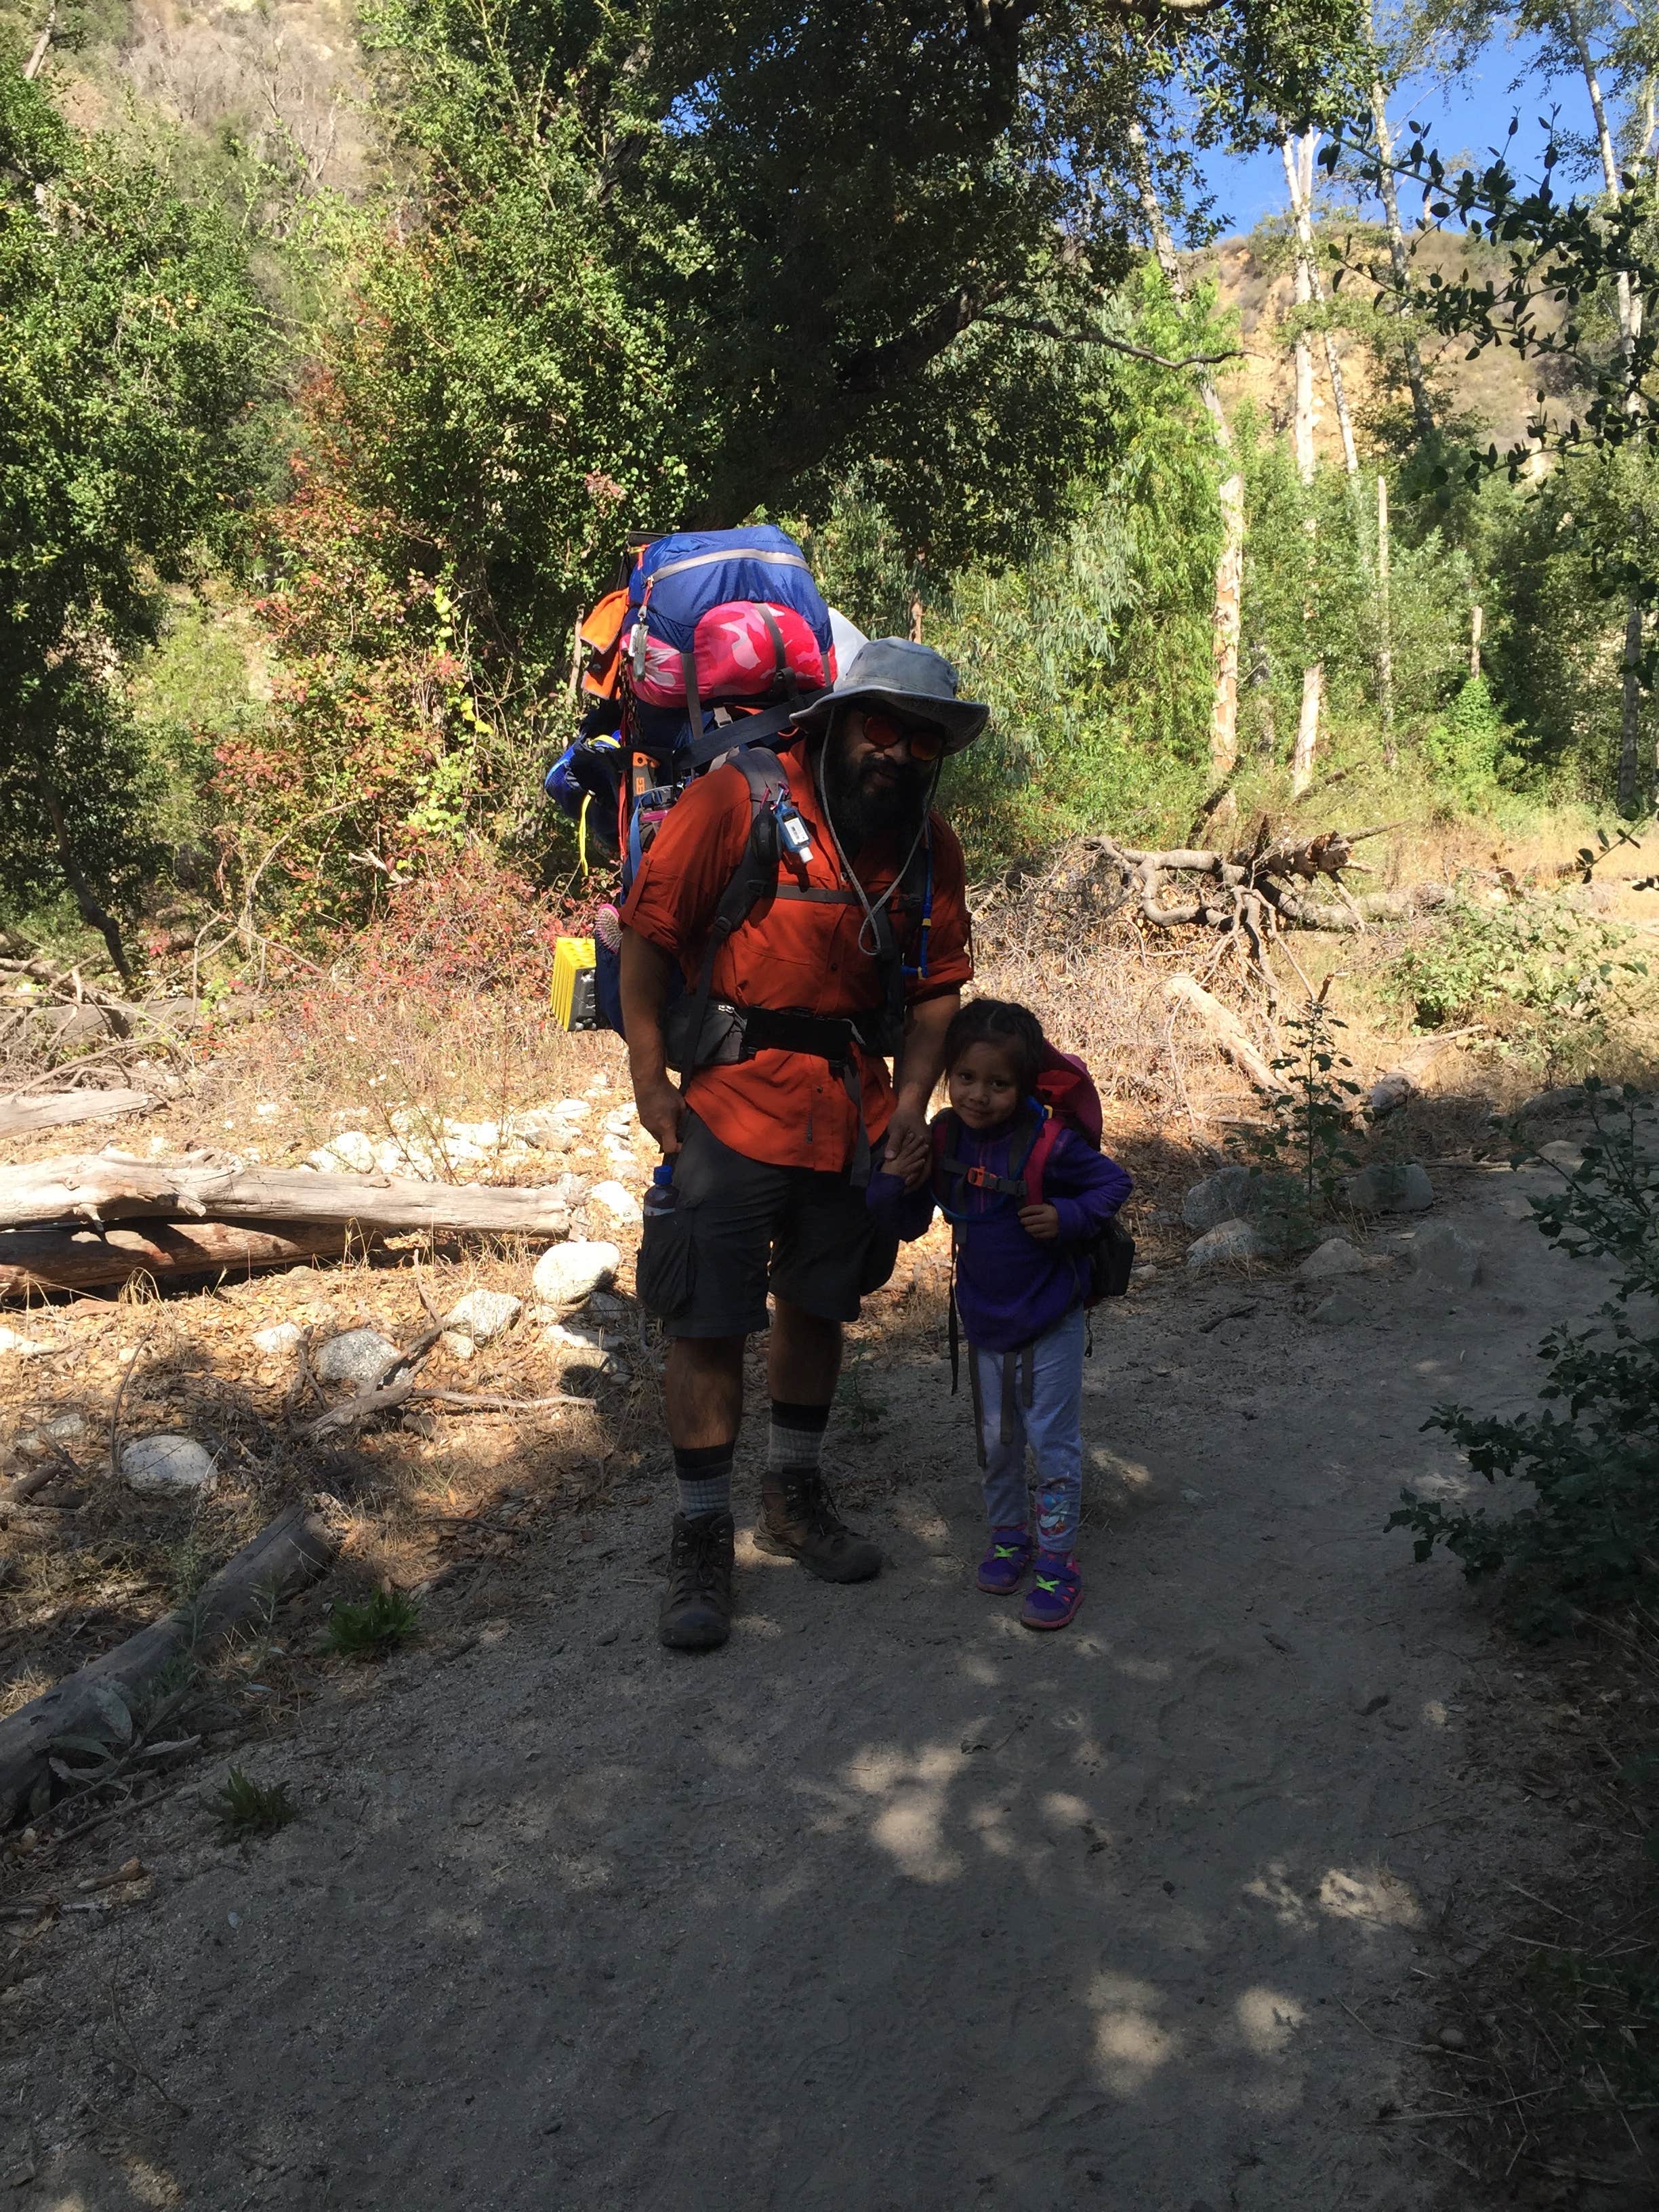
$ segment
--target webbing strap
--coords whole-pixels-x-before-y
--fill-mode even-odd
[[[787,787],[781,765],[772,753],[760,750],[741,752],[735,762],[750,784],[750,822],[743,859],[720,901],[704,950],[688,1030],[689,1075],[698,1065],[702,1031],[712,994],[714,969],[720,949],[761,899],[776,888],[779,855],[776,817],[768,803]]]

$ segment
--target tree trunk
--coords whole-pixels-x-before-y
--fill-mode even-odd
[[[1310,785],[1316,750],[1322,695],[1323,676],[1322,662],[1316,662],[1304,671],[1302,703],[1291,766],[1291,795],[1299,797]]]
[[[1597,71],[1582,17],[1575,5],[1566,9],[1566,23],[1580,63],[1593,115],[1596,141],[1607,194],[1615,203],[1622,198],[1622,179]],[[1627,380],[1633,385],[1626,398],[1626,411],[1634,411],[1640,402],[1633,387],[1637,346],[1641,330],[1643,303],[1628,270],[1616,273],[1618,324]]]
[[[1376,482],[1376,574],[1379,645],[1378,654],[1378,687],[1385,764],[1392,770],[1397,764],[1397,748],[1395,738],[1390,581],[1390,551],[1389,498],[1386,477],[1379,471]]]
[[[204,1273],[241,1279],[261,1268],[293,1266],[313,1258],[357,1256],[373,1242],[336,1223],[312,1226],[200,1222],[153,1222],[143,1228],[24,1230],[0,1236],[0,1301],[106,1287],[146,1274],[161,1284]]]
[[[1293,441],[1297,474],[1304,489],[1311,490],[1316,477],[1315,414],[1316,408],[1312,349],[1305,326],[1299,324],[1295,341],[1295,394]],[[1302,703],[1291,764],[1291,793],[1298,796],[1310,784],[1317,744],[1323,678],[1322,660],[1313,659],[1304,666]],[[1305,311],[1313,300],[1313,274],[1301,216],[1300,173],[1302,144],[1286,136],[1280,144],[1299,246],[1294,262],[1293,295],[1297,308]],[[1304,605],[1304,634],[1310,651],[1316,610],[1311,600]],[[1310,542],[1316,534],[1316,519],[1310,513],[1304,526]],[[1310,163],[1312,133],[1305,135]]]
[[[289,1222],[348,1224],[390,1234],[424,1230],[562,1236],[568,1231],[568,1209],[556,1188],[459,1185],[292,1170],[247,1170],[234,1155],[145,1162],[84,1154],[0,1168],[0,1231],[65,1222],[97,1224],[119,1219],[184,1217],[264,1224]]]
[[[1212,788],[1223,784],[1237,768],[1239,642],[1242,612],[1243,565],[1246,522],[1243,477],[1232,465],[1234,440],[1212,376],[1206,367],[1198,370],[1200,395],[1206,408],[1224,473],[1218,493],[1223,537],[1215,571],[1212,616],[1212,692],[1208,743]],[[1127,130],[1139,196],[1160,269],[1176,299],[1184,303],[1188,295],[1185,277],[1153,184],[1144,128],[1137,120]],[[1213,811],[1224,819],[1236,817],[1237,805],[1231,791],[1225,791]]]
[[[101,933],[114,966],[123,982],[131,988],[134,980],[116,922],[96,898],[72,854],[64,812],[57,791],[48,783],[42,782],[41,792],[52,825],[61,867],[74,897],[82,920]]]
[[[1370,90],[1370,104],[1379,160],[1379,189],[1383,208],[1390,259],[1396,288],[1403,362],[1419,441],[1427,441],[1434,435],[1435,425],[1421,355],[1414,330],[1408,320],[1409,257],[1399,211],[1397,183],[1392,163],[1394,148],[1384,89],[1380,78],[1373,77]]]
[[[1471,678],[1477,678],[1482,674],[1482,660],[1481,647],[1484,622],[1484,609],[1478,604],[1472,606],[1470,619],[1470,640],[1468,655],[1468,672]]]
[[[1624,654],[1622,664],[1621,735],[1616,801],[1620,813],[1629,818],[1637,813],[1640,793],[1641,768],[1639,750],[1642,689],[1640,673],[1644,613],[1641,600],[1633,594],[1627,599]]]
[[[1327,294],[1318,268],[1311,216],[1314,157],[1319,133],[1310,130],[1297,140],[1285,139],[1282,149],[1297,240],[1299,264],[1304,274],[1305,293],[1298,287],[1298,303],[1326,304]],[[1346,474],[1352,479],[1358,475],[1358,462],[1344,380],[1334,332],[1328,327],[1322,336]]]

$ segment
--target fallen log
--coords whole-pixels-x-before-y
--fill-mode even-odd
[[[15,1137],[88,1121],[112,1118],[148,1109],[155,1103],[150,1093],[128,1088],[112,1088],[105,1090],[88,1089],[62,1092],[10,1095],[0,1098],[0,1137]]]
[[[0,1169],[0,1230],[71,1223],[101,1224],[125,1219],[185,1218],[267,1224],[284,1222],[352,1224],[365,1231],[394,1233],[416,1231],[562,1236],[569,1230],[568,1207],[555,1188],[430,1183],[408,1179],[246,1168],[234,1155],[192,1155],[182,1160],[143,1161],[107,1153],[58,1158]]]
[[[321,1256],[341,1258],[362,1253],[378,1242],[378,1232],[355,1233],[349,1225],[329,1221],[313,1225],[201,1222],[152,1222],[142,1229],[117,1227],[76,1231],[61,1228],[0,1232],[0,1300],[119,1285],[142,1273],[160,1283],[205,1273],[234,1278]]]
[[[16,1818],[29,1809],[32,1795],[48,1777],[49,1747],[61,1736],[97,1730],[100,1690],[113,1685],[128,1692],[139,1693],[165,1668],[183,1656],[201,1659],[259,1607],[285,1596],[325,1571],[335,1557],[338,1544],[322,1518],[303,1504],[289,1508],[240,1551],[186,1607],[171,1613],[0,1722],[0,1817]]]
[[[1164,987],[1164,998],[1173,1006],[1192,1012],[1206,1027],[1218,1048],[1258,1089],[1280,1092],[1288,1087],[1253,1044],[1238,1018],[1227,1006],[1204,990],[1191,975],[1179,974],[1170,978]]]

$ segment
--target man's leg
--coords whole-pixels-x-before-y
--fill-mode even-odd
[[[771,1401],[767,1468],[763,1480],[763,1516],[757,1540],[764,1549],[796,1559],[819,1579],[843,1583],[867,1579],[878,1572],[883,1559],[878,1546],[845,1527],[830,1500],[819,1473],[822,1445],[842,1356],[842,1324],[776,1295],[769,1355],[769,1385]]]

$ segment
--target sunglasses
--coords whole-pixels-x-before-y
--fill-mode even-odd
[[[866,714],[862,732],[869,743],[879,751],[886,752],[902,743],[907,745],[911,758],[919,764],[930,765],[941,758],[945,744],[944,732],[930,726],[898,721],[886,715]]]

